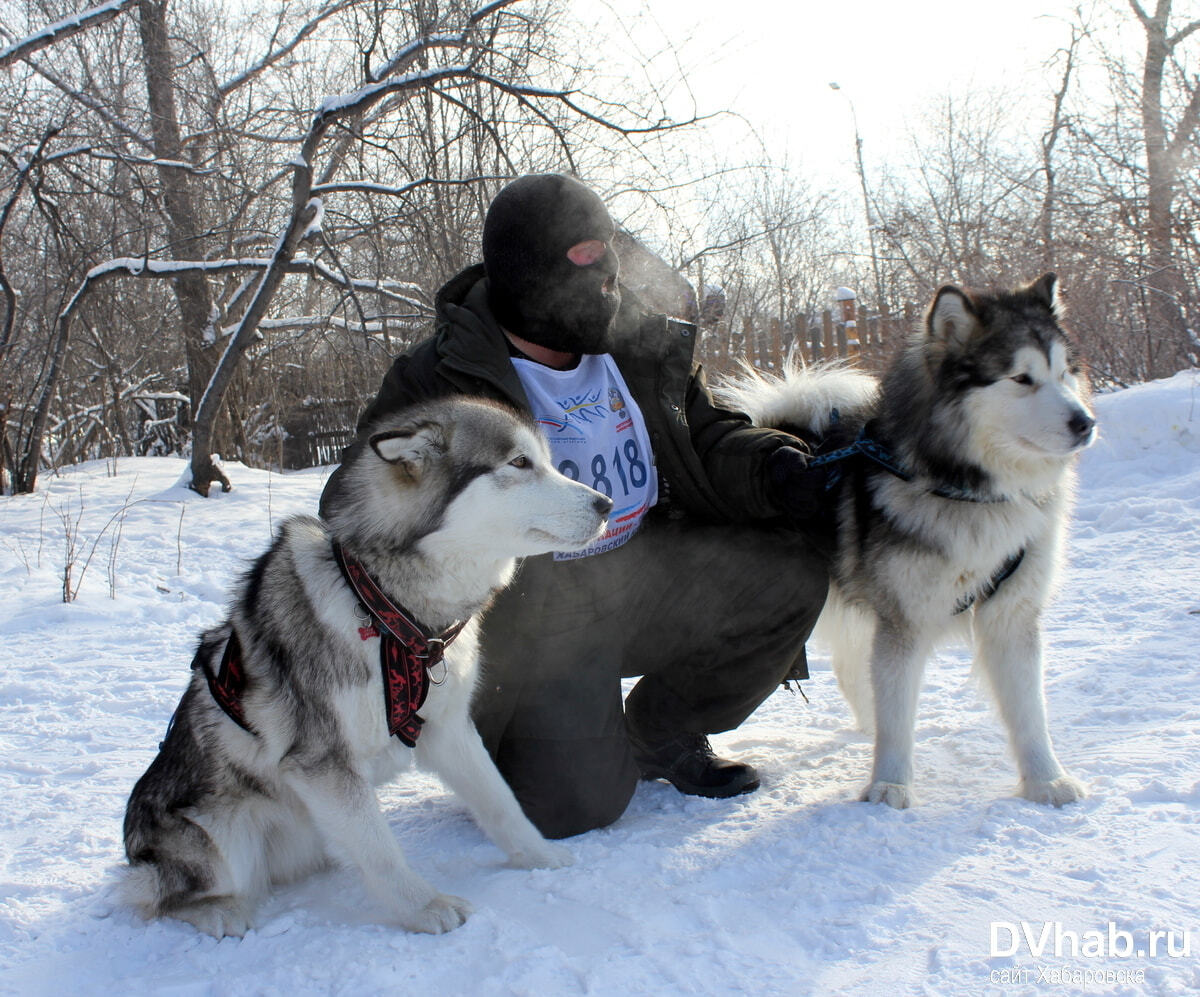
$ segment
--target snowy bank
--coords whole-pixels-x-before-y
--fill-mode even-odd
[[[867,775],[872,746],[856,732],[818,647],[805,700],[780,690],[740,730],[714,738],[719,749],[753,761],[764,776],[760,791],[728,802],[685,798],[665,784],[643,784],[619,823],[568,841],[577,865],[561,871],[510,870],[452,797],[429,777],[408,778],[380,793],[390,823],[414,865],[438,887],[473,900],[478,913],[445,937],[414,936],[374,923],[363,893],[349,873],[332,872],[277,894],[246,939],[217,942],[178,922],[144,923],[112,905],[110,890],[121,856],[121,822],[128,791],[151,759],[184,684],[197,632],[220,619],[230,586],[285,515],[314,510],[324,471],[276,475],[234,466],[235,491],[205,500],[178,487],[183,462],[159,457],[89,464],[44,479],[39,495],[0,499],[0,794],[0,992],[23,994],[443,994],[1195,993],[1200,986],[1200,682],[1200,376],[1189,373],[1096,399],[1103,439],[1084,456],[1069,570],[1047,620],[1050,717],[1059,756],[1093,791],[1088,801],[1059,811],[1014,799],[1015,774],[1000,726],[969,678],[964,652],[949,648],[930,668],[919,714],[916,782],[923,804],[904,813],[853,802]],[[96,535],[125,506],[96,546],[74,603],[61,603],[65,524],[78,523],[79,571]]]

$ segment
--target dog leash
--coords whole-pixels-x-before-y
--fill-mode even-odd
[[[808,463],[809,468],[835,465],[827,477],[825,485],[826,490],[832,490],[842,478],[842,469],[837,465],[859,456],[866,458],[896,477],[907,482],[913,481],[915,476],[901,466],[887,447],[867,435],[868,426],[864,426],[857,437],[851,444],[829,453],[811,458]],[[986,504],[1002,503],[1007,499],[986,497],[967,489],[949,485],[940,485],[928,490],[931,494],[950,500]],[[838,423],[840,416],[836,408],[833,412],[833,423]]]

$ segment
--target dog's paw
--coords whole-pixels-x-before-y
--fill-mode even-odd
[[[472,905],[463,898],[446,894],[437,894],[424,906],[411,915],[403,917],[400,922],[409,931],[437,934],[448,932],[462,925],[473,911]]]
[[[191,924],[199,930],[218,939],[229,936],[241,938],[252,928],[251,912],[243,902],[229,898],[212,898],[178,906],[167,911],[168,916]]]
[[[1046,781],[1022,780],[1019,789],[1019,795],[1033,802],[1058,807],[1084,799],[1088,794],[1084,784],[1072,776],[1065,774],[1058,778]]]
[[[906,784],[893,783],[878,781],[869,785],[859,799],[864,802],[877,803],[884,803],[895,809],[905,809],[915,805],[918,801],[910,786]]]
[[[535,848],[522,849],[509,854],[510,864],[516,868],[529,869],[557,869],[572,865],[575,860],[574,855],[564,846],[545,840]]]

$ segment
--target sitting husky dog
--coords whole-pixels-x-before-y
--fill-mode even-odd
[[[924,326],[878,383],[867,375],[838,367],[789,370],[779,379],[748,371],[721,394],[760,423],[822,439],[817,462],[829,466],[835,492],[838,539],[829,600],[817,630],[832,645],[832,666],[861,728],[875,730],[874,772],[862,799],[902,808],[912,804],[914,725],[923,667],[936,641],[956,628],[973,637],[976,661],[991,687],[1018,763],[1021,796],[1058,806],[1086,796],[1083,785],[1063,770],[1050,743],[1043,691],[1041,613],[1054,584],[1072,495],[1075,457],[1095,436],[1085,385],[1061,326],[1054,274],[1009,293],[985,294],[947,286],[936,294]]]
[[[456,398],[414,406],[372,427],[365,444],[347,460],[343,498],[329,524],[304,516],[290,518],[239,587],[227,622],[202,635],[189,683],[158,755],[132,791],[123,828],[130,867],[124,882],[127,899],[147,916],[174,916],[216,936],[244,934],[268,888],[335,862],[355,867],[390,920],[410,930],[440,933],[462,924],[471,908],[464,899],[441,894],[411,869],[381,813],[373,788],[415,761],[437,773],[469,806],[481,826],[519,867],[561,867],[573,861],[565,847],[544,840],[522,811],[488,755],[468,716],[476,676],[477,614],[510,578],[516,557],[583,546],[602,531],[612,504],[606,497],[557,473],[537,427],[493,403]]]

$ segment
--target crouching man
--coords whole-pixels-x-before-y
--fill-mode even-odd
[[[808,469],[801,443],[785,433],[752,427],[744,415],[716,407],[694,358],[695,326],[645,312],[619,285],[614,223],[596,193],[565,175],[529,175],[503,187],[486,213],[481,262],[456,276],[438,293],[434,336],[396,359],[358,426],[414,401],[458,392],[500,399],[531,415],[547,434],[558,470],[608,494],[615,501],[609,532],[585,551],[528,558],[483,619],[483,674],[473,713],[484,741],[532,822],[548,837],[564,837],[606,825],[623,814],[639,778],[668,780],[682,793],[725,798],[757,789],[759,776],[750,764],[715,756],[706,735],[737,728],[784,679],[808,677],[803,648],[824,602],[827,584],[821,473]],[[340,501],[336,471],[322,497],[323,513]],[[642,676],[623,703],[621,678]]]

